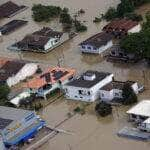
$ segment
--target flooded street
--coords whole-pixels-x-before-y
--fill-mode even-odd
[[[112,72],[117,80],[133,80],[145,85],[146,89],[144,93],[139,96],[139,99],[150,99],[150,68],[143,62],[136,64],[120,64],[108,62],[102,58],[98,55],[84,55],[79,51],[78,46],[79,43],[95,33],[100,32],[102,28],[107,22],[102,22],[98,24],[93,24],[93,18],[104,12],[111,6],[116,6],[119,0],[94,0],[90,1],[86,0],[12,0],[21,5],[25,5],[29,7],[27,10],[9,19],[0,20],[0,26],[6,23],[11,20],[16,19],[23,19],[29,21],[28,25],[8,35],[3,37],[2,41],[0,43],[0,56],[5,56],[13,58],[20,58],[20,55],[22,59],[36,61],[44,63],[50,66],[56,66],[58,63],[58,59],[62,59],[61,65],[67,67],[72,67],[76,69],[78,73],[82,72],[88,69],[91,69],[101,71]],[[91,105],[88,111],[84,116],[76,115],[67,121],[62,124],[59,128],[69,131],[73,132],[73,134],[69,135],[61,133],[39,148],[39,150],[121,150],[142,150],[149,150],[150,144],[148,141],[147,143],[120,138],[116,135],[117,131],[123,127],[127,124],[127,120],[125,112],[129,109],[126,107],[122,107],[118,109],[114,109],[113,116],[106,117],[105,119],[98,119],[95,114]],[[82,7],[86,13],[80,16],[80,20],[85,21],[85,23],[88,27],[88,31],[84,33],[80,34],[73,39],[52,51],[47,54],[28,53],[26,52],[21,53],[19,56],[17,52],[7,50],[7,47],[17,41],[22,39],[25,35],[35,31],[45,26],[49,26],[57,30],[61,30],[61,26],[57,20],[53,22],[49,23],[36,23],[32,20],[31,13],[31,8],[34,3],[39,3],[53,5],[58,5],[62,7],[68,7],[72,15]],[[55,103],[50,105],[44,109],[42,113],[43,117],[51,126],[55,126],[65,119],[67,115],[71,108],[72,101],[69,102],[64,99],[60,99],[59,101]],[[0,0],[0,4],[7,1],[8,0]]]

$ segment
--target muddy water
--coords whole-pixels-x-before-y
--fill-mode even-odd
[[[76,68],[78,72],[82,72],[88,69],[94,69],[104,71],[112,72],[118,80],[136,80],[145,85],[146,89],[144,93],[140,95],[139,99],[143,99],[150,98],[150,71],[144,62],[134,65],[124,64],[115,64],[107,62],[99,56],[93,55],[85,55],[81,54],[79,50],[77,45],[88,37],[100,31],[107,22],[102,22],[96,25],[92,23],[93,18],[99,14],[104,12],[110,6],[116,6],[119,0],[53,0],[12,0],[15,2],[29,6],[29,9],[9,19],[5,19],[0,21],[0,26],[11,20],[16,19],[24,19],[29,21],[28,25],[14,32],[7,36],[3,36],[2,42],[0,42],[0,56],[4,56],[16,58],[20,57],[18,53],[7,50],[7,47],[11,44],[23,38],[26,34],[30,34],[30,33],[39,29],[43,26],[49,26],[57,30],[61,30],[61,26],[59,25],[57,20],[53,22],[49,23],[36,23],[32,20],[31,13],[31,8],[34,3],[50,4],[57,5],[64,7],[64,6],[69,7],[72,15],[78,10],[82,8],[86,11],[85,15],[80,16],[80,20],[85,21],[85,23],[88,27],[88,32],[80,34],[70,41],[61,46],[57,48],[53,51],[47,54],[41,54],[29,53],[25,52],[21,54],[22,59],[37,61],[53,66],[58,64],[58,59],[62,59],[61,65],[63,66]],[[126,117],[125,113],[128,108],[122,107],[118,109],[114,109],[113,116],[103,119],[97,119],[93,110],[94,108],[91,106],[88,111],[84,116],[77,115],[66,122],[59,127],[60,128],[71,131],[75,134],[72,135],[60,134],[40,148],[40,150],[99,150],[97,149],[106,150],[130,150],[134,149],[139,150],[148,150],[150,146],[150,143],[138,142],[117,137],[116,132],[122,127],[127,124]],[[63,99],[56,103],[49,106],[43,110],[42,114],[44,118],[50,125],[54,126],[58,124],[65,119],[73,104],[73,102],[68,102]],[[0,3],[6,2],[8,0],[0,0]]]

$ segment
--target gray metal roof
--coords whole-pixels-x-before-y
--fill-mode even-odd
[[[34,112],[32,111],[26,110],[13,108],[11,107],[0,106],[0,123],[2,120],[3,119],[15,121],[16,120],[22,119],[32,113]]]

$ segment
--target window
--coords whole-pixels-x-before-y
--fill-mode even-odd
[[[114,97],[119,97],[121,95],[118,93],[113,94],[116,96]]]
[[[32,114],[26,117],[25,120],[26,122],[32,119],[32,117],[33,119],[35,115],[34,114],[33,112]]]
[[[136,118],[136,115],[132,114],[132,118]]]
[[[82,46],[82,49],[85,49],[85,46]]]
[[[95,47],[93,47],[93,50],[97,50],[97,48]]]
[[[65,93],[68,93],[68,89],[64,89]]]
[[[78,94],[82,94],[83,91],[81,90],[77,91],[80,93]]]
[[[91,47],[89,46],[88,45],[87,49],[91,50]]]
[[[59,41],[57,40],[53,41],[56,43]]]
[[[101,93],[101,97],[105,97],[104,93]]]
[[[88,91],[88,95],[91,95],[90,91]]]

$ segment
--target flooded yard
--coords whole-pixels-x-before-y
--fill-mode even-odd
[[[27,10],[11,18],[7,19],[0,20],[0,26],[14,19],[23,19],[29,21],[27,25],[20,29],[6,36],[3,36],[2,40],[0,43],[0,56],[4,56],[14,58],[21,58],[26,60],[37,61],[50,66],[56,66],[58,63],[58,59],[62,59],[61,65],[67,67],[72,67],[76,69],[78,73],[82,72],[88,69],[91,69],[101,71],[112,72],[117,80],[133,80],[145,85],[146,89],[144,93],[139,96],[139,99],[150,99],[150,68],[143,62],[136,64],[121,64],[108,62],[98,55],[89,55],[81,54],[78,48],[78,44],[90,36],[101,31],[102,27],[106,24],[106,22],[102,22],[98,24],[93,24],[93,18],[106,11],[109,6],[116,6],[119,0],[94,0],[90,1],[84,0],[20,0],[12,0],[14,2],[25,5],[29,7]],[[125,112],[129,109],[126,107],[114,108],[113,115],[105,118],[98,119],[94,112],[94,106],[90,105],[85,115],[76,115],[67,121],[58,128],[73,132],[73,135],[65,134],[60,134],[56,136],[41,147],[40,146],[39,150],[99,150],[97,149],[106,150],[134,150],[149,150],[150,144],[148,141],[147,143],[120,138],[116,135],[117,131],[127,124],[127,120]],[[68,7],[72,15],[82,7],[86,13],[80,16],[80,20],[85,21],[85,23],[88,27],[88,31],[84,33],[79,34],[73,39],[52,51],[47,54],[42,54],[23,52],[20,55],[19,53],[7,50],[7,47],[17,41],[22,39],[25,35],[40,29],[44,26],[49,26],[56,30],[61,30],[61,26],[57,20],[50,23],[36,23],[32,20],[31,13],[31,8],[34,3],[39,3],[53,5],[58,5],[64,7]],[[48,106],[43,110],[42,115],[49,125],[55,126],[65,119],[67,115],[70,111],[74,102],[70,101],[70,102],[63,98],[58,101]],[[0,4],[7,1],[8,0],[0,0]],[[143,11],[141,7],[140,11]]]

